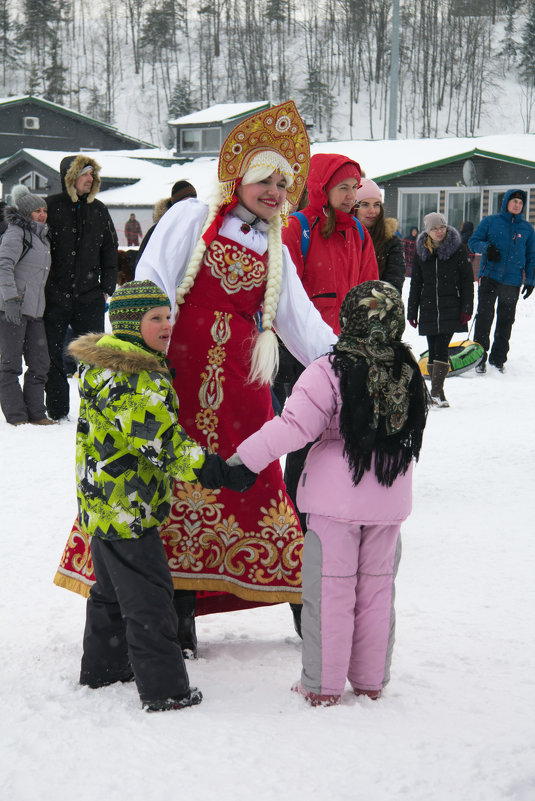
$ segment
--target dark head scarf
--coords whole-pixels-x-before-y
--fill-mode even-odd
[[[390,487],[397,476],[406,472],[412,460],[418,458],[427,416],[428,394],[418,365],[409,347],[400,341],[405,325],[404,307],[399,293],[388,282],[368,281],[351,289],[344,299],[340,311],[341,334],[331,357],[334,371],[339,378],[342,401],[340,432],[344,440],[344,453],[353,472],[354,485],[358,484],[366,470],[370,470],[372,454],[375,454],[375,471],[378,482]]]

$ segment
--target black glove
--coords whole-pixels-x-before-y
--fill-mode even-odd
[[[533,285],[527,285],[525,284],[522,288],[522,294],[524,299],[527,299],[532,293],[534,288]]]
[[[203,487],[210,489],[219,489],[224,485],[230,469],[226,463],[219,454],[206,454],[204,465],[199,469],[194,468],[194,472],[197,476],[199,481]]]
[[[21,325],[22,321],[22,298],[13,298],[4,301],[6,321],[16,325]]]
[[[244,492],[252,487],[259,475],[249,470],[244,464],[228,467],[228,475],[225,480],[224,486],[232,490],[240,492]]]
[[[488,247],[486,253],[487,259],[495,262],[500,261],[501,257],[501,253],[492,242]]]

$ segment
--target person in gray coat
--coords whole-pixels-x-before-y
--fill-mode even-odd
[[[40,196],[31,194],[25,185],[17,185],[12,191],[13,205],[6,208],[5,215],[7,226],[0,243],[0,405],[8,423],[15,426],[27,423],[39,425],[50,425],[54,422],[47,418],[44,400],[44,389],[50,363],[43,320],[45,305],[45,285],[49,274],[51,258],[48,236],[46,201]],[[27,365],[22,388],[18,378],[22,373],[22,357]]]

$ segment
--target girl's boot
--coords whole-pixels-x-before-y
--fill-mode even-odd
[[[449,371],[449,363],[447,362],[434,361],[432,365],[431,384],[431,397],[434,405],[441,407],[449,407],[449,403],[445,396],[443,387],[445,379]]]

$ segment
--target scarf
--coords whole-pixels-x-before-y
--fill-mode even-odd
[[[353,472],[353,482],[357,486],[365,471],[371,468],[372,453],[375,455],[375,475],[382,485],[391,486],[397,476],[406,472],[412,460],[418,459],[427,415],[428,395],[419,367],[409,347],[400,341],[405,325],[403,304],[399,294],[388,282],[368,281],[351,289],[344,299],[340,311],[341,334],[330,358],[335,373],[339,379],[342,402],[340,421],[340,432],[344,441],[344,453]]]

